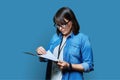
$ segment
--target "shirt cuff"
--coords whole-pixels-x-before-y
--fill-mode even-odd
[[[82,63],[82,65],[84,69],[85,72],[89,71],[89,67],[88,63]]]

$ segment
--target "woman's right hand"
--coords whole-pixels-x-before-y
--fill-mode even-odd
[[[46,54],[46,50],[41,46],[37,48],[36,51],[38,55]]]

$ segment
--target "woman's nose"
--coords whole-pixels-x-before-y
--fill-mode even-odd
[[[62,27],[59,27],[60,30],[62,30]]]

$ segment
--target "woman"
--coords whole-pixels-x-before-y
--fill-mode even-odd
[[[53,19],[53,20],[55,24],[56,29],[56,33],[53,37],[50,42],[47,50],[49,50],[60,60],[57,62],[53,62],[49,60],[48,61],[47,70],[46,79],[51,80],[83,80],[83,72],[88,72],[93,70],[93,55],[89,40],[87,36],[79,32],[80,27],[75,16],[73,12],[70,8],[66,7],[61,7],[56,13]],[[46,54],[46,50],[41,46],[37,48],[37,53],[40,54]]]

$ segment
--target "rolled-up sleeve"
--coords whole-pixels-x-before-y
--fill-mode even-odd
[[[85,72],[89,71],[89,67],[88,63],[82,63],[82,65],[84,69]]]
[[[85,73],[86,72],[92,71],[94,66],[93,65],[93,52],[91,47],[90,42],[88,38],[89,37],[86,37],[83,39],[81,51],[82,57],[82,61],[83,61],[82,65],[84,69]]]

